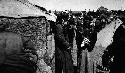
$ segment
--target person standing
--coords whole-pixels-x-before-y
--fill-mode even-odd
[[[63,26],[61,22],[59,22],[55,24],[54,22],[52,25],[51,25],[53,29],[54,34],[55,36],[54,35],[55,43],[55,73],[63,73],[61,72],[66,73],[73,73],[73,65],[72,58],[70,52],[70,48],[69,44],[65,38],[63,32]],[[58,20],[58,17],[57,18]]]

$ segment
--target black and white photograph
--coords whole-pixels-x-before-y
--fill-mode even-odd
[[[125,35],[125,0],[0,0],[0,73],[125,73]]]

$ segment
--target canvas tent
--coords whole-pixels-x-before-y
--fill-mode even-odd
[[[40,9],[34,5],[32,4],[27,0],[0,0],[0,16],[17,17],[16,18],[24,17],[33,16],[37,17],[40,16],[45,16],[47,19],[48,20],[56,21],[56,16],[54,15],[48,14],[47,15],[45,11]]]

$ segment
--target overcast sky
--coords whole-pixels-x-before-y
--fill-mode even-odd
[[[64,10],[68,9],[80,11],[78,10],[86,10],[84,9],[90,10],[88,9],[93,10],[94,9],[95,10],[101,6],[107,7],[109,9],[116,9],[114,10],[123,9],[124,11],[125,7],[125,0],[29,0],[31,3],[35,3],[36,4],[44,7],[48,10]]]

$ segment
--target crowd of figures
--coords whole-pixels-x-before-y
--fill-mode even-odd
[[[57,15],[57,19],[56,23],[52,23],[51,25],[52,31],[55,35],[55,73],[88,73],[93,73],[98,71],[89,72],[87,68],[88,68],[87,65],[85,65],[86,67],[83,69],[87,69],[83,72],[81,70],[82,64],[80,63],[83,63],[81,59],[82,59],[82,51],[85,50],[83,51],[87,50],[87,52],[92,52],[95,46],[95,44],[97,40],[97,34],[108,25],[114,21],[118,20],[116,19],[120,19],[124,22],[123,20],[124,18],[121,19],[117,14],[118,13],[110,12],[98,12],[100,11],[95,12],[91,11],[87,12],[82,12],[78,14],[73,14],[72,11],[68,11],[70,12],[66,12],[54,13]],[[112,65],[114,54],[111,53],[115,52],[111,50],[115,48],[110,48],[110,50],[105,49],[104,53],[102,56],[102,65],[103,66],[99,65],[96,67],[101,71],[97,73],[105,73],[102,71],[108,71],[106,72],[114,73],[117,71],[120,71],[116,73],[120,73],[121,70],[119,69],[115,69],[116,71],[114,72],[114,67],[111,67]],[[72,53],[73,50],[78,50],[74,52],[78,54],[75,55],[77,55],[76,59],[77,63],[75,66],[72,59],[73,56]],[[74,49],[74,45],[78,46],[76,47],[78,48]],[[74,43],[74,37],[75,39],[76,43],[75,45]],[[113,34],[113,39],[115,39],[114,36]],[[118,66],[115,64],[114,64],[114,65]],[[86,58],[85,60],[87,60]],[[122,68],[124,68],[123,66]],[[117,24],[116,25],[117,27]],[[113,71],[110,71],[111,70]]]
[[[98,9],[96,12],[92,11],[88,11],[90,12],[83,11],[79,13],[73,13],[72,11],[60,12],[55,12],[55,15],[47,12],[44,8],[37,8],[40,6],[35,6],[30,3],[24,3],[20,2],[23,0],[13,0],[7,2],[9,3],[4,2],[4,0],[1,0],[0,5],[2,6],[0,10],[0,65],[0,73],[125,73],[125,67],[124,50],[125,44],[124,46],[125,40],[125,22],[124,13],[125,11],[107,11],[107,9],[102,7],[100,7],[104,9]],[[20,10],[18,13],[18,8]],[[34,13],[37,12],[38,11],[38,13]],[[34,9],[29,9],[32,8]],[[23,11],[25,12],[20,12]],[[28,13],[31,12],[33,13]],[[57,20],[56,18],[57,15]]]

